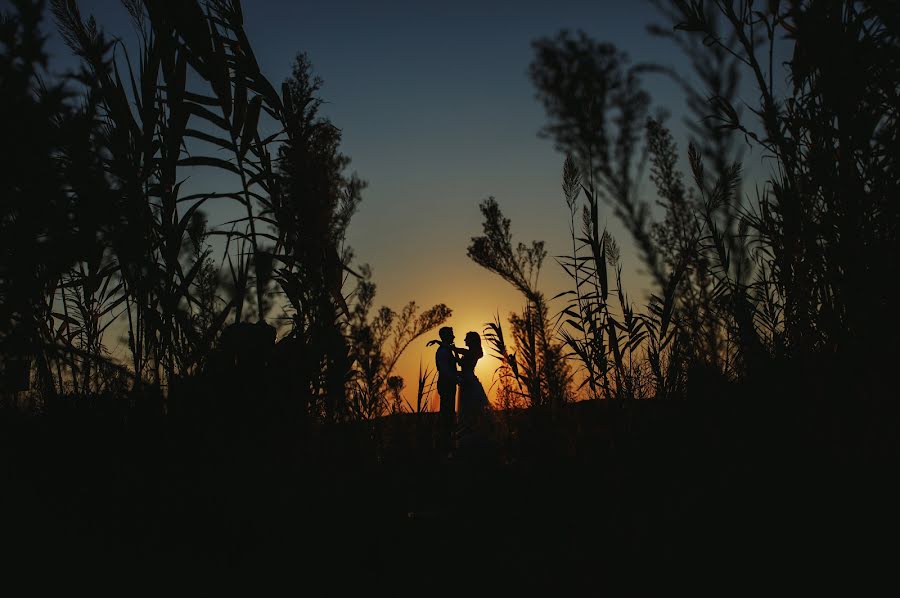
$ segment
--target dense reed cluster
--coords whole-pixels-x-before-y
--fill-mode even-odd
[[[729,383],[751,384],[784,397],[836,397],[879,401],[891,392],[888,373],[897,331],[895,282],[898,275],[898,100],[900,40],[890,2],[845,2],[741,3],[700,1],[656,3],[668,25],[650,27],[651,32],[670,39],[690,58],[694,73],[680,73],[656,64],[631,65],[627,56],[611,45],[566,32],[535,42],[531,76],[549,119],[544,132],[566,156],[562,185],[572,241],[571,252],[556,259],[572,281],[555,316],[529,278],[545,257],[540,243],[514,251],[508,225],[494,199],[483,202],[484,236],[473,239],[469,254],[477,263],[503,276],[526,296],[526,311],[512,320],[517,351],[507,350],[497,321],[491,339],[521,397],[541,403],[533,378],[535,346],[545,363],[553,363],[551,352],[563,349],[576,370],[572,397],[634,399],[687,397],[692,386],[702,395]],[[644,76],[669,76],[686,91],[688,148],[684,157],[661,115],[650,116],[652,100],[641,84]],[[622,289],[620,253],[615,239],[600,225],[608,208],[630,234],[652,286],[648,303],[641,309]],[[747,152],[764,167],[761,175],[746,176]],[[640,186],[647,176],[657,192],[653,198]],[[557,374],[544,374],[543,384],[553,384]]]
[[[321,83],[304,53],[297,56],[291,76],[278,88],[265,77],[245,32],[240,1],[123,1],[135,28],[134,45],[106,34],[92,17],[84,18],[75,0],[54,0],[49,6],[62,38],[80,62],[78,71],[53,80],[39,31],[45,3],[21,0],[2,22],[3,112],[11,127],[3,150],[2,279],[0,341],[6,392],[30,389],[35,400],[106,395],[152,402],[163,412],[176,401],[179,386],[197,391],[196,379],[243,374],[256,376],[247,390],[279,394],[316,419],[372,418],[390,411],[389,381],[398,358],[413,339],[443,323],[451,313],[444,304],[422,311],[412,302],[398,312],[373,306],[375,287],[367,266],[357,266],[346,242],[346,229],[362,197],[365,181],[347,172],[350,159],[340,152],[341,131],[319,113]],[[203,210],[211,206],[234,217],[223,225],[210,226]]]

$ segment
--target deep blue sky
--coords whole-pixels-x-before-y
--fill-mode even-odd
[[[583,29],[598,40],[613,42],[637,61],[657,61],[686,70],[686,64],[669,43],[646,34],[646,25],[657,18],[653,9],[643,1],[465,2],[403,2],[244,0],[246,29],[265,74],[276,84],[287,76],[295,53],[306,50],[324,82],[325,112],[344,133],[343,151],[353,159],[352,168],[371,184],[351,228],[350,241],[361,261],[372,264],[381,302],[397,309],[410,299],[428,305],[443,301],[456,311],[452,322],[460,338],[465,330],[478,329],[498,311],[520,310],[523,302],[507,285],[466,258],[469,238],[480,233],[478,202],[489,195],[497,196],[519,240],[545,239],[551,256],[568,251],[567,212],[560,189],[561,156],[550,141],[536,136],[546,119],[527,76],[532,41],[563,29]],[[132,29],[126,13],[117,0],[80,0],[81,11],[94,14],[109,33],[128,37]],[[658,77],[645,80],[657,106],[664,106],[676,117],[670,120],[681,148],[687,146],[678,117],[683,111],[683,99],[671,83]],[[625,234],[609,213],[609,226],[626,250],[625,286],[634,300],[644,303],[644,286]],[[546,295],[553,296],[567,285],[561,269],[549,258],[542,275]],[[71,64],[59,39],[51,35],[49,48],[57,68]],[[410,382],[410,371],[425,352],[423,347],[413,346],[400,368]],[[225,216],[211,211],[212,222]]]

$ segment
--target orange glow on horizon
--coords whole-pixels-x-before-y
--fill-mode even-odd
[[[470,312],[458,317],[455,313],[446,324],[454,329],[455,343],[458,347],[465,347],[463,340],[467,332],[475,330],[482,338],[482,348],[484,355],[476,365],[475,373],[493,404],[496,397],[496,390],[493,386],[494,374],[500,363],[484,339],[483,329],[485,324],[493,318],[492,314],[484,318],[484,322],[479,322],[477,316]],[[427,342],[437,338],[437,329],[418,338],[405,352],[398,363],[395,374],[403,377],[406,385],[404,396],[411,404],[415,406],[418,382],[419,364],[434,371],[436,346],[426,347]],[[436,412],[438,403],[436,388],[429,397],[429,409]],[[508,315],[501,313],[505,334]]]

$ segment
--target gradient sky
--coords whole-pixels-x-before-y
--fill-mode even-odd
[[[276,85],[287,76],[296,52],[306,50],[323,82],[324,111],[343,132],[343,151],[352,158],[351,168],[370,183],[348,236],[360,262],[371,264],[378,287],[377,302],[398,310],[410,299],[426,307],[442,301],[454,310],[451,322],[460,341],[467,330],[479,331],[498,311],[505,322],[510,310],[521,310],[524,300],[505,283],[466,258],[468,240],[481,232],[478,202],[492,194],[512,221],[515,241],[546,240],[549,256],[542,273],[542,289],[549,298],[568,286],[565,275],[551,257],[568,251],[568,215],[559,185],[563,158],[548,140],[536,136],[546,119],[526,73],[532,57],[531,41],[563,29],[581,29],[628,52],[634,61],[655,61],[687,71],[686,63],[669,43],[646,34],[646,24],[659,18],[645,2],[598,1],[494,2],[405,2],[244,0],[246,30],[263,71]],[[683,113],[683,97],[670,81],[657,77],[644,80],[656,104],[669,110],[676,139],[684,149],[687,141],[678,117]],[[128,37],[132,29],[124,10],[116,0],[80,0],[83,14],[93,14],[109,33]],[[624,286],[632,299],[643,306],[647,290],[626,234],[608,211],[609,228],[625,250]],[[433,365],[433,350],[424,348],[429,335],[409,347],[398,368],[413,395],[420,357]],[[48,47],[55,70],[73,65],[58,37],[52,34]],[[479,364],[478,373],[487,388],[497,361],[488,357]],[[213,208],[208,211],[212,223],[226,219]]]

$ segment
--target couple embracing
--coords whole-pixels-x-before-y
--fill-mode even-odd
[[[468,332],[465,337],[466,348],[457,348],[454,343],[455,338],[452,327],[444,327],[439,330],[440,341],[430,341],[428,345],[439,344],[436,354],[436,365],[438,373],[437,387],[440,400],[440,430],[439,449],[450,452],[454,449],[452,440],[454,425],[455,406],[458,387],[459,411],[459,434],[460,444],[464,444],[471,436],[475,435],[483,422],[485,412],[490,406],[485,390],[473,371],[477,363],[483,355],[480,336],[475,332]]]

